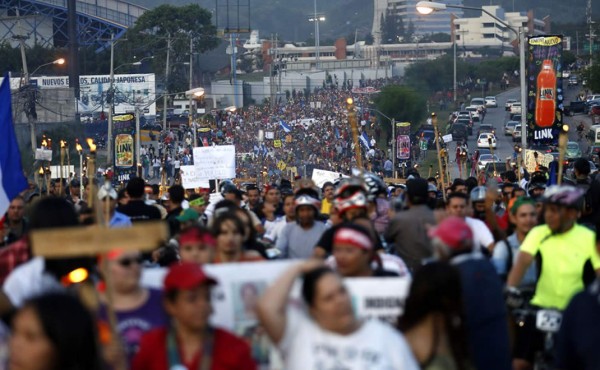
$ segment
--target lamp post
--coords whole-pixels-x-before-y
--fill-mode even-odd
[[[320,47],[319,22],[324,21],[327,19],[322,15],[318,15],[317,12],[317,0],[314,0],[314,17],[308,19],[310,21],[315,23],[315,53],[316,61],[315,66],[317,70],[319,68],[320,56]]]
[[[192,89],[190,85],[190,90],[186,91],[185,95],[189,98],[190,104],[190,109],[189,114],[191,118],[192,115],[192,102],[196,99],[200,98],[204,96],[205,92],[204,88],[198,88]],[[191,124],[193,131],[193,141],[194,147],[197,147],[197,133],[196,122],[192,119],[190,119]]]
[[[51,65],[61,65],[65,64],[65,58],[60,58],[51,62],[43,64],[34,69],[33,73],[28,73],[26,67],[26,63],[24,62],[25,71],[24,75],[25,79],[25,86],[29,89],[30,77],[34,75],[40,68]],[[32,149],[32,152],[35,153],[37,140],[36,139],[35,118],[27,111],[27,116],[30,129],[30,137]],[[35,91],[33,90],[27,90],[31,92],[28,95],[28,99],[30,99],[30,103],[35,107]]]
[[[527,107],[526,102],[527,96],[525,74],[525,35],[523,27],[519,27],[519,30],[516,29],[486,10],[480,7],[476,7],[456,5],[451,5],[429,1],[419,1],[416,5],[416,10],[421,14],[426,15],[449,8],[463,9],[480,11],[486,14],[514,33],[518,37],[519,41],[520,76],[520,85],[521,105]],[[521,140],[522,148],[525,149],[527,144],[527,140],[526,109],[521,113],[521,125],[522,131]],[[525,160],[525,150],[523,150],[523,160]]]
[[[396,178],[396,144],[397,146],[396,139],[396,126],[395,119],[389,117],[380,111],[376,109],[370,108],[369,110],[373,111],[379,114],[385,118],[389,120],[392,127],[392,157],[393,173],[393,177]]]

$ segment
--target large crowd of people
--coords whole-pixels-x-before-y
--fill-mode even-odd
[[[513,171],[502,173],[498,187],[480,186],[475,178],[457,179],[447,188],[432,178],[424,179],[414,170],[404,184],[385,184],[382,178],[371,172],[329,182],[319,188],[305,177],[261,186],[222,181],[212,195],[209,189],[186,189],[175,183],[161,196],[143,178],[133,178],[119,192],[108,183],[79,192],[76,180],[63,192],[32,198],[26,192],[12,200],[2,223],[0,314],[5,318],[3,332],[11,369],[185,369],[251,369],[270,366],[259,360],[251,341],[210,323],[219,281],[206,271],[206,266],[239,263],[263,263],[266,270],[271,262],[286,260],[293,262],[262,293],[249,284],[245,289],[247,303],[240,313],[257,321],[279,355],[282,369],[530,369],[542,363],[557,369],[597,369],[600,363],[595,347],[598,337],[598,278],[600,259],[597,237],[600,180],[590,176],[585,160],[577,160],[578,183],[555,185],[538,173],[530,174],[519,184]],[[102,254],[98,260],[86,257],[36,257],[33,234],[41,230],[105,223],[108,230],[161,220],[168,225],[169,239],[149,252],[118,248]],[[346,278],[410,279],[401,314],[393,324],[357,316]],[[562,312],[562,324],[557,332],[541,330],[535,313],[550,309]],[[144,271],[167,268],[162,289],[145,286],[141,278]],[[300,280],[300,306],[288,302],[295,281]],[[89,271],[89,278],[73,282],[72,271],[83,268]],[[548,346],[548,335],[555,340]]]

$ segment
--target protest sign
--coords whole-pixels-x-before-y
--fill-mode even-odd
[[[235,165],[235,145],[222,145],[220,146],[199,147],[193,148],[193,153],[195,172],[195,177],[201,180],[222,179],[236,178]]]
[[[252,353],[259,364],[264,365],[269,364],[269,355],[272,348],[264,332],[260,327],[255,316],[254,307],[260,297],[264,292],[284,271],[297,262],[291,261],[268,261],[270,262],[239,263],[208,265],[204,266],[206,273],[217,280],[218,284],[212,291],[213,314],[210,321],[215,325],[227,329],[251,341]],[[345,283],[351,296],[355,312],[359,318],[378,318],[394,323],[403,311],[404,303],[408,293],[411,281],[409,277],[393,278],[359,278],[345,279]],[[161,289],[167,269],[153,269],[144,269],[142,277],[142,286]],[[300,282],[298,280],[289,294],[292,302],[301,302]]]
[[[62,166],[58,165],[52,165],[51,167],[50,165],[51,177],[53,179],[57,179],[61,177],[60,167]],[[63,165],[63,173],[62,171],[63,178],[68,178],[70,173],[75,173],[75,166],[73,165]]]
[[[274,140],[273,144],[275,148],[279,148],[283,145],[282,144],[281,140]]]
[[[35,156],[35,160],[52,161],[52,150],[44,149],[40,148],[36,148]]]
[[[192,165],[180,166],[180,172],[182,181],[182,185],[185,189],[206,188],[210,187],[208,180],[203,180],[198,178],[195,170],[195,166]]]
[[[545,153],[538,151],[534,150],[526,149],[525,154],[525,166],[528,172],[532,173],[539,170],[539,166],[543,166],[549,168],[550,163],[554,160],[554,156],[551,154]]]
[[[269,139],[270,140],[274,139],[274,132],[272,131],[266,131],[265,134],[265,139]]]
[[[452,134],[448,134],[443,136],[442,135],[442,140],[443,138],[444,143],[448,143],[453,141],[453,137]]]
[[[319,188],[321,188],[325,182],[331,181],[332,182],[337,179],[341,177],[349,177],[347,176],[337,172],[330,171],[318,169],[313,169],[312,179]]]

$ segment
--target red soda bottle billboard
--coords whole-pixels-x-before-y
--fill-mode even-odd
[[[535,117],[535,122],[538,127],[552,127],[555,121],[556,107],[556,87],[557,79],[552,60],[546,59],[542,62],[542,67],[537,79],[537,91]]]

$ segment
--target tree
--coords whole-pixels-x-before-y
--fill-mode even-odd
[[[168,91],[180,91],[187,90],[187,85],[182,80],[170,74],[177,70],[176,66],[189,61],[190,37],[192,40],[194,53],[203,52],[213,49],[218,46],[220,41],[216,35],[216,29],[211,20],[212,14],[195,3],[179,7],[165,4],[145,12],[127,32],[127,44],[121,49],[127,56],[135,55],[141,57],[153,55],[153,69],[157,71],[165,71],[168,39],[172,42],[170,50]]]
[[[398,85],[388,85],[382,89],[376,98],[375,102],[377,109],[389,117],[393,117],[398,121],[407,121],[412,123],[416,126],[426,117],[426,98],[421,94],[409,87]],[[391,134],[391,126],[386,124],[386,131]]]
[[[405,43],[411,43],[416,31],[414,23],[413,24],[412,20],[409,20],[408,28],[406,30],[403,38]]]
[[[385,16],[382,13],[381,18],[381,27],[380,27],[382,43],[399,43],[402,38],[403,40],[405,33],[404,24],[402,19],[403,18],[396,14],[395,10],[388,9]]]

